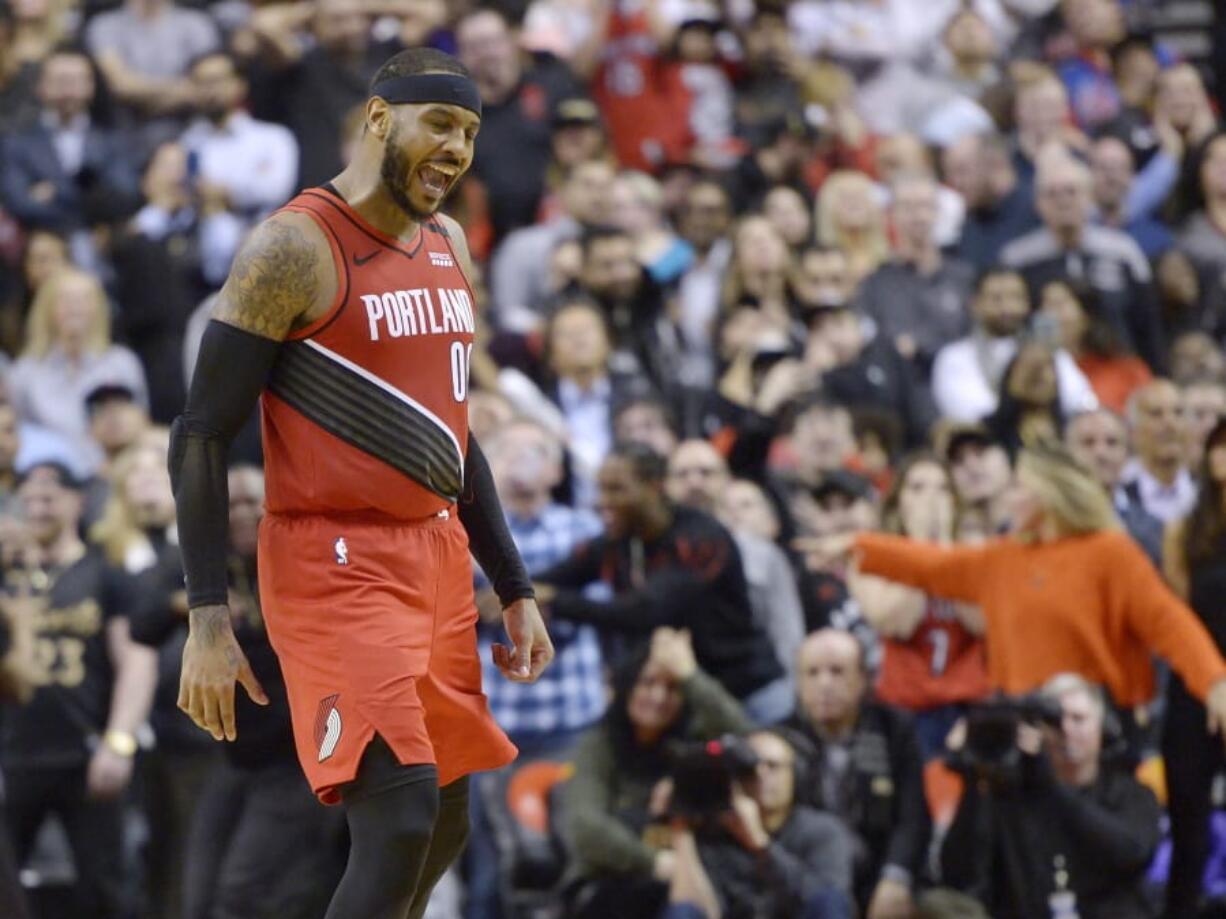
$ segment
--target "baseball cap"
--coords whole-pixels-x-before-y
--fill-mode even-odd
[[[109,401],[115,401],[136,402],[136,393],[128,386],[121,383],[108,382],[100,384],[89,391],[84,398],[84,403],[88,413],[92,413],[102,404]]]
[[[552,119],[552,127],[556,129],[571,126],[597,126],[601,124],[600,112],[595,103],[588,99],[575,97],[561,100],[555,106]]]
[[[814,500],[821,502],[832,495],[841,495],[854,500],[872,500],[876,495],[871,483],[863,477],[847,470],[839,469],[824,474],[819,482],[809,490]]]
[[[47,459],[31,463],[19,472],[17,483],[18,488],[25,484],[31,477],[37,473],[45,471],[54,475],[58,484],[62,487],[75,491],[81,491],[84,487],[84,482],[76,476],[68,466],[56,460]]]

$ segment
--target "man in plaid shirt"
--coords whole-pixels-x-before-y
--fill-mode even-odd
[[[520,760],[566,755],[578,734],[601,717],[606,707],[599,636],[593,626],[558,620],[550,622],[549,629],[556,653],[551,665],[534,684],[521,684],[501,679],[492,659],[491,644],[506,641],[496,598],[488,605],[496,614],[487,621],[484,612],[490,592],[487,579],[477,571],[478,604],[484,613],[478,636],[484,686],[494,718],[520,750]],[[598,516],[552,502],[550,492],[562,477],[562,445],[553,434],[533,421],[521,419],[507,423],[484,445],[513,538],[530,576],[568,557],[576,546],[599,535],[603,529]],[[483,795],[471,795],[473,831],[468,848],[469,880],[467,919],[490,919],[501,915],[497,886],[497,858],[491,833],[484,830]]]

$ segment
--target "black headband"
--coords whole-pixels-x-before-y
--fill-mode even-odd
[[[482,111],[481,100],[475,84],[469,77],[450,73],[429,73],[392,77],[377,82],[372,89],[372,95],[380,97],[392,104],[409,104],[436,103],[461,106],[480,116]]]

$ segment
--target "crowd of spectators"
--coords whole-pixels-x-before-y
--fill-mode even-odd
[[[1209,917],[1225,887],[1222,776],[1226,754],[1226,178],[1226,22],[1211,0],[264,0],[0,0],[0,772],[0,915],[14,919],[319,919],[345,862],[347,839],[338,811],[317,806],[296,765],[283,683],[260,617],[255,536],[264,496],[257,417],[231,451],[231,607],[240,639],[271,705],[238,701],[238,741],[219,747],[175,708],[187,609],[165,453],[211,304],[248,230],[303,188],[325,183],[349,161],[373,72],[396,49],[427,44],[455,54],[472,73],[485,107],[473,168],[447,206],[468,233],[479,312],[469,409],[558,653],[535,685],[503,681],[489,655],[501,635],[499,604],[477,570],[478,644],[491,711],[521,751],[518,763],[474,782],[469,850],[430,904],[434,919],[843,919],[1124,919]]]

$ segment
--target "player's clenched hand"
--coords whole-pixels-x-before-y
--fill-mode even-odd
[[[196,725],[212,734],[215,740],[234,740],[236,736],[234,709],[235,681],[241,683],[252,700],[266,706],[268,701],[234,635],[228,608],[224,605],[210,605],[191,610],[189,615],[190,631],[183,653],[178,707],[189,715]]]
[[[536,601],[532,599],[520,599],[513,602],[503,610],[503,623],[512,647],[496,644],[492,648],[494,663],[507,678],[516,682],[534,682],[554,657],[554,650]]]

